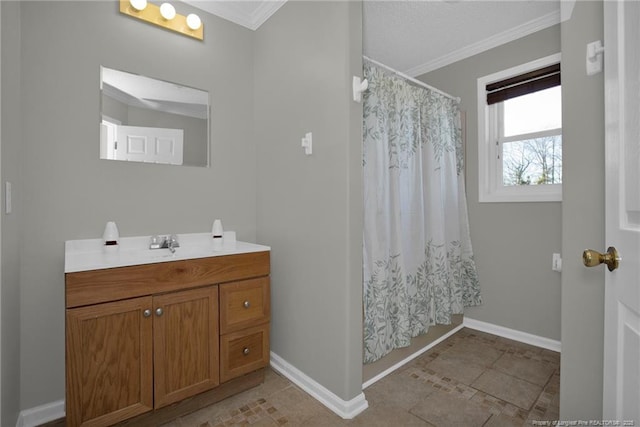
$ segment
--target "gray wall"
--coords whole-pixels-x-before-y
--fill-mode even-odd
[[[258,159],[257,218],[258,241],[272,246],[272,351],[346,401],[361,393],[362,375],[362,248],[361,130],[362,124],[362,106],[350,100],[352,75],[361,75],[362,35],[361,2],[288,2],[255,33],[255,124]],[[313,155],[306,157],[299,142],[306,132],[313,132]]]
[[[603,2],[577,1],[571,19],[562,24],[563,158],[564,194],[562,220],[563,271],[562,276],[562,343],[560,405],[561,419],[602,419],[602,399],[604,296],[604,266],[587,270],[582,264],[581,255],[583,250],[588,247],[600,250],[606,249],[604,230],[604,103],[603,74],[590,77],[585,73],[585,45],[591,41],[603,39]]]
[[[201,12],[205,28],[205,42],[200,42],[119,14],[117,2],[29,2],[20,2],[22,17],[21,49],[22,145],[24,160],[20,162],[22,207],[20,214],[23,221],[20,270],[21,381],[20,406],[24,409],[64,398],[64,240],[100,237],[108,220],[115,220],[122,236],[209,231],[214,218],[221,218],[226,229],[237,230],[239,239],[253,241],[256,237],[256,156],[253,138],[253,35],[250,30]],[[98,160],[99,80],[100,65],[177,82],[207,90],[212,94],[212,168],[181,167]],[[179,4],[181,14],[192,11],[186,4]],[[18,326],[3,322],[3,327]]]
[[[561,203],[478,203],[477,78],[484,76],[549,55],[560,52],[560,26],[558,25],[495,48],[418,77],[421,80],[462,99],[461,108],[466,111],[467,144],[466,149],[466,183],[471,237],[480,281],[484,305],[465,310],[466,317],[556,340],[560,340],[560,275],[551,270],[552,253],[561,251]]]
[[[11,181],[13,186],[13,213],[9,215],[4,214],[4,208],[1,214],[2,257],[1,320],[1,365],[0,369],[2,402],[0,402],[2,415],[0,426],[15,426],[20,406],[20,289],[20,264],[19,253],[21,246],[20,233],[22,210],[21,197],[22,181],[21,162],[22,156],[20,118],[21,109],[20,102],[20,5],[15,2],[0,2],[1,19],[1,89],[2,93],[1,102],[1,162],[2,182]]]

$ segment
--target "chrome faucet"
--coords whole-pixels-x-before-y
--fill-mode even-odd
[[[170,251],[171,253],[175,253],[175,249],[180,246],[179,245],[177,237],[174,233],[166,239],[167,243],[167,247]]]
[[[171,253],[175,253],[176,248],[180,247],[178,240],[177,235],[173,234],[168,236],[152,236],[150,242],[149,249],[169,249]]]

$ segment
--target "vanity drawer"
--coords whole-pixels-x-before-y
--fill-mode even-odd
[[[220,336],[220,381],[225,382],[229,380],[261,368],[267,366],[270,358],[269,351],[269,323],[259,326]]]
[[[268,276],[255,279],[246,280],[224,284],[220,285],[220,328],[221,334],[229,333],[269,321],[270,315],[270,285]]]

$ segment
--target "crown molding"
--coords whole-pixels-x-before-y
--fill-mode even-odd
[[[253,27],[250,29],[256,30],[274,14],[278,10],[285,4],[287,0],[272,0],[268,1],[263,1],[258,8],[257,7],[252,15]]]
[[[186,3],[192,6],[249,29],[255,31],[270,17],[281,7],[285,4],[287,0],[265,0],[261,1],[258,7],[250,13],[242,7],[242,2],[224,1],[182,0]]]
[[[185,0],[184,2],[224,19],[247,28],[252,29],[253,22],[250,15],[249,15],[237,6],[235,2],[219,1],[221,2],[206,2],[194,0]]]
[[[416,77],[459,61],[499,46],[561,23],[560,11],[558,10],[535,19],[513,28],[452,52],[423,64],[414,67],[404,72],[410,76]]]
[[[562,22],[564,22],[570,19],[572,15],[576,0],[562,0],[560,4],[561,8],[561,16]]]

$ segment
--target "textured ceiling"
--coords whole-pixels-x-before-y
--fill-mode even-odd
[[[560,22],[560,5],[558,1],[468,1],[365,1],[363,11],[363,35],[364,53],[369,57],[413,76],[423,73],[487,49],[494,47],[518,36],[522,36]]]
[[[550,26],[560,22],[560,0],[501,0],[495,1],[473,0],[364,0],[363,11],[363,45],[365,55],[405,73],[416,76]],[[283,5],[287,0],[235,0],[231,1],[209,0],[182,0],[192,5],[248,28],[255,30]]]

